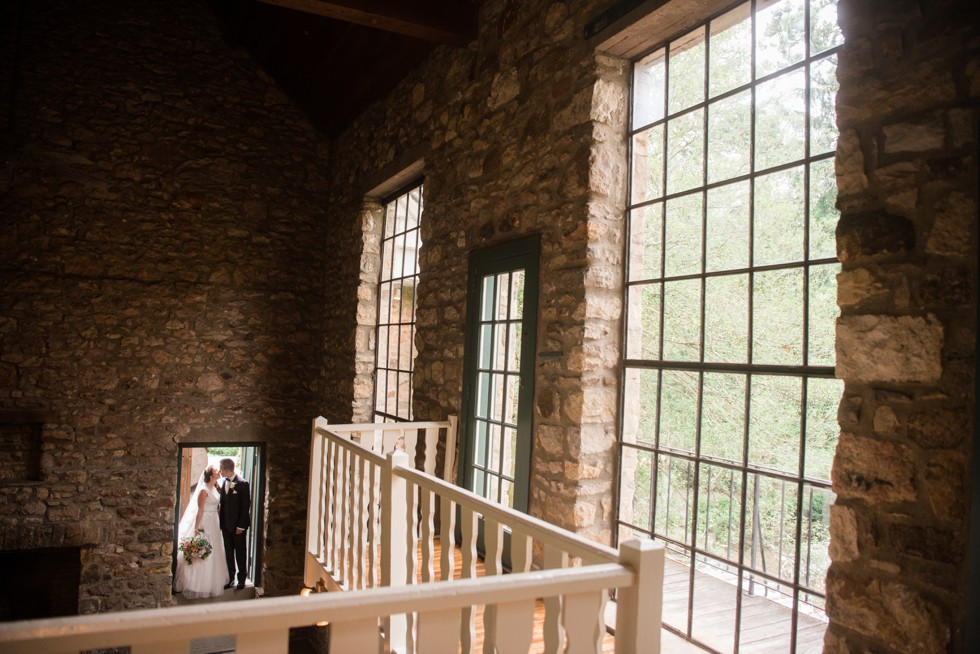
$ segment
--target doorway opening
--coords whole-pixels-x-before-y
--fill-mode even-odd
[[[176,572],[178,549],[178,527],[180,519],[187,507],[201,471],[208,465],[213,465],[217,468],[221,459],[230,458],[235,461],[235,472],[247,481],[251,490],[251,522],[249,528],[247,561],[248,581],[253,586],[259,586],[261,582],[262,561],[261,536],[264,526],[264,512],[265,474],[264,470],[265,444],[231,442],[215,442],[178,445],[178,466],[174,521],[174,542],[172,562],[172,574]]]

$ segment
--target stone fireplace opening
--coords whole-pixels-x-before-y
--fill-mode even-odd
[[[81,547],[61,547],[26,550],[0,551],[0,578],[3,582],[0,586],[0,621],[22,620],[77,615],[81,567]]]

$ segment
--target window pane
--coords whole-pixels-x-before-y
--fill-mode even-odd
[[[502,451],[503,455],[502,464],[500,469],[503,475],[513,480],[516,471],[515,464],[516,460],[517,434],[516,428],[506,427],[503,431]]]
[[[677,118],[667,123],[668,142],[667,147],[667,193],[672,194],[679,193],[703,184],[704,167],[704,109],[698,109]]]
[[[711,553],[731,559],[736,558],[739,545],[741,506],[741,474],[727,468],[705,464],[699,464],[700,472],[699,478],[698,545]]]
[[[835,231],[839,218],[839,213],[836,207],[837,191],[833,158],[810,164],[810,192],[809,196],[810,210],[810,259],[836,257],[836,240]]]
[[[701,272],[702,208],[702,193],[695,193],[671,200],[666,203],[666,247],[665,276],[670,277],[697,273]]]
[[[494,326],[494,362],[493,366],[494,370],[501,371],[506,370],[507,342],[508,327],[507,323],[496,323]]]
[[[691,452],[695,450],[695,438],[697,418],[698,374],[693,372],[663,370],[659,444],[663,448]]]
[[[749,485],[752,511],[747,513],[746,521],[751,526],[747,531],[745,560],[750,567],[777,577],[786,582],[792,582],[796,560],[795,543],[797,496],[797,483],[754,474],[750,476]],[[769,592],[782,589],[783,584],[769,580],[765,582]]]
[[[804,136],[806,132],[805,113],[805,70],[800,69],[780,76],[757,86],[756,103],[755,170],[762,170],[782,164],[802,159],[804,154]]]
[[[714,97],[720,94],[751,82],[751,55],[752,45],[751,22],[751,3],[745,3],[712,21],[710,27],[709,97]]]
[[[480,328],[481,335],[478,346],[479,350],[478,354],[479,368],[486,370],[490,370],[493,359],[493,345],[494,341],[492,337],[493,329],[493,324],[482,324]]]
[[[835,331],[838,312],[836,290],[836,276],[840,270],[840,265],[835,263],[811,268],[809,279],[809,301],[808,365],[833,366],[835,361]]]
[[[659,470],[657,476],[657,499],[655,528],[657,532],[685,544],[690,544],[690,530],[693,469],[690,461],[662,455],[659,459]]]
[[[699,361],[700,341],[700,306],[701,284],[699,279],[670,282],[664,284],[665,295],[664,310],[664,333],[663,358],[669,361]]]
[[[633,359],[659,359],[660,335],[660,305],[661,283],[630,286],[628,293],[628,313],[629,319],[627,341],[627,357]]]
[[[490,399],[492,390],[491,383],[491,378],[489,373],[480,373],[477,378],[477,390],[476,417],[485,419],[490,417]]]
[[[706,271],[717,271],[744,268],[749,265],[750,186],[748,182],[740,182],[708,190],[707,198]]]
[[[703,456],[739,463],[743,461],[743,449],[745,421],[745,392],[746,376],[738,374],[704,373],[702,400],[702,433],[701,452]]]
[[[704,26],[681,37],[670,44],[668,95],[668,112],[673,114],[692,106],[704,100],[705,70]]]
[[[663,203],[658,203],[634,209],[630,213],[630,248],[629,277],[630,281],[658,278],[661,274],[662,238],[662,223]]]
[[[632,150],[632,160],[631,199],[633,203],[639,203],[659,198],[663,196],[663,183],[664,167],[663,148],[664,128],[662,124],[639,133],[633,137]]]
[[[810,152],[812,156],[834,151],[836,147],[837,135],[835,105],[839,84],[837,80],[837,56],[832,56],[811,65],[810,96]]]
[[[748,90],[715,102],[709,105],[708,142],[708,182],[717,182],[747,174],[750,170],[751,116],[751,90]]]
[[[830,482],[831,467],[840,429],[837,416],[843,389],[843,381],[835,379],[812,378],[807,381],[807,390],[806,457],[804,473],[807,478]]]
[[[705,349],[704,358],[705,362],[746,363],[748,355],[748,298],[749,278],[748,274],[740,274],[706,278],[705,283]]]
[[[491,404],[491,419],[498,422],[503,421],[503,401],[505,389],[504,381],[505,383],[504,375],[496,373],[491,377],[492,391],[492,395],[490,400]]]
[[[506,380],[506,390],[504,420],[507,424],[516,425],[517,419],[519,384],[519,375],[507,375]]]
[[[629,447],[623,447],[621,455],[621,519],[626,522],[646,529],[650,528],[652,508],[651,497],[652,456],[650,452]]]
[[[501,426],[491,424],[488,431],[489,438],[487,447],[489,455],[488,469],[494,471],[499,471],[501,463],[500,456],[502,440],[501,441],[502,431]]]
[[[509,332],[508,342],[509,346],[508,353],[507,370],[513,372],[518,372],[520,368],[521,345],[522,331],[522,325],[519,321],[518,323],[511,323],[508,328]]]
[[[658,391],[659,383],[659,374],[657,370],[643,369],[631,369],[627,372],[624,388],[624,418],[623,441],[629,443],[640,443],[652,446],[656,443]]]
[[[762,0],[757,3],[756,25],[756,78],[763,77],[803,60],[805,52],[805,38],[804,23],[805,0]]]
[[[508,316],[511,287],[511,275],[508,273],[504,273],[497,276],[497,295],[495,299],[495,304],[496,308],[494,320],[506,320]]]
[[[800,582],[802,586],[824,594],[826,573],[829,567],[829,521],[830,505],[835,501],[835,496],[830,490],[806,484],[803,488],[803,514],[801,538]],[[822,599],[810,596],[804,599],[813,605],[815,599],[820,602],[817,606],[822,606]]]
[[[481,321],[492,321],[495,299],[495,276],[485,276],[482,281],[482,286],[481,297],[482,301],[481,310]]]
[[[802,390],[802,379],[793,377],[769,375],[754,375],[751,380],[751,389],[748,460],[750,465],[796,475],[799,470],[799,454]]]
[[[755,265],[763,265],[802,261],[804,250],[804,222],[805,216],[803,178],[803,167],[795,167],[790,169],[758,177],[755,186],[755,219],[753,256]]]
[[[753,285],[753,362],[763,364],[802,365],[803,299],[803,273],[801,269],[756,272]]]
[[[843,44],[843,36],[838,24],[837,0],[810,0],[810,24],[811,30],[810,39],[811,54],[815,55],[829,49]]]
[[[510,311],[508,317],[511,320],[519,320],[523,319],[524,295],[524,286],[525,270],[516,270],[511,273],[510,299],[509,304]]]
[[[633,98],[633,112],[632,123],[634,129],[664,118],[665,96],[665,49],[660,49],[635,63],[634,67]]]

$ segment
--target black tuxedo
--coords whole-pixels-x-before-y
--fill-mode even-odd
[[[236,580],[236,561],[237,563],[237,581],[239,585],[244,584],[247,574],[247,531],[251,521],[250,511],[251,501],[249,483],[237,474],[233,478],[226,479],[221,489],[219,511],[219,515],[230,581]],[[238,528],[244,531],[240,534],[235,533]],[[234,487],[229,489],[230,483],[234,483]]]

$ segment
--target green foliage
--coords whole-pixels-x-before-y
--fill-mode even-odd
[[[216,456],[234,458],[240,456],[241,447],[234,446],[230,447],[208,447],[208,454],[212,456]]]

